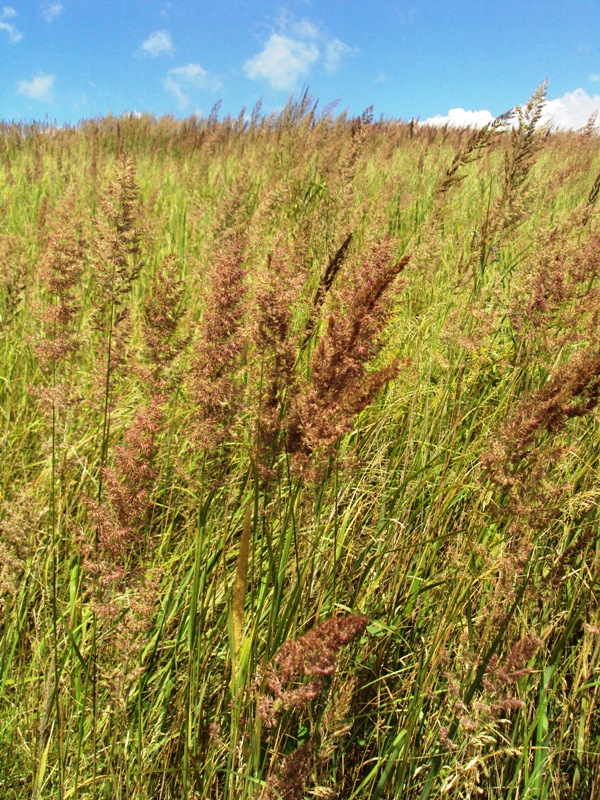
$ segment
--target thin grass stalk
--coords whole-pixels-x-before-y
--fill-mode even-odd
[[[192,713],[192,692],[195,685],[197,676],[196,669],[197,619],[202,572],[204,561],[205,536],[207,516],[213,498],[211,492],[207,499],[200,507],[198,513],[193,576],[188,617],[188,635],[187,639],[188,659],[188,671],[185,698],[185,718],[183,768],[182,778],[183,782],[183,799],[189,798],[190,789],[190,756],[193,744],[191,739],[193,726]]]
[[[100,447],[100,456],[97,498],[99,505],[102,501],[104,476],[108,453],[110,436],[110,410],[112,373],[111,366],[112,355],[113,335],[115,320],[115,303],[113,302],[110,308],[110,321],[108,333],[106,366],[103,395],[102,429]],[[96,529],[94,545],[98,546],[98,532]]]
[[[301,573],[300,566],[300,560],[298,543],[297,532],[296,516],[294,507],[292,505],[291,512],[291,517],[294,534],[294,551],[296,571],[297,581],[300,582],[300,577]],[[285,449],[285,459],[286,475],[288,486],[292,485],[293,478],[288,450],[286,444]],[[283,434],[284,442],[286,437],[284,430]]]
[[[526,574],[522,580],[518,592],[495,637],[487,651],[481,660],[475,675],[464,695],[463,704],[468,707],[481,686],[484,677],[492,659],[501,648],[508,627],[520,605],[529,582],[530,575]],[[429,800],[436,780],[442,766],[444,751],[440,750],[433,758],[429,773],[422,791],[418,800]],[[459,718],[455,716],[449,728],[447,738],[451,742],[459,729]]]
[[[100,446],[100,466],[98,479],[97,502],[101,504],[103,497],[103,482],[108,452],[110,432],[111,365],[113,333],[115,318],[115,303],[112,301],[110,308],[110,321],[108,333],[106,366],[103,397],[102,430]],[[92,737],[93,749],[92,786],[93,800],[97,799],[98,781],[98,643],[98,617],[95,607],[92,611],[92,695],[93,717]],[[94,547],[97,548],[99,543],[99,528],[95,525],[94,536]]]
[[[52,412],[51,467],[51,495],[50,524],[52,528],[52,601],[54,670],[54,685],[57,738],[56,744],[57,754],[59,800],[63,800],[64,796],[63,771],[62,737],[60,697],[60,676],[58,664],[58,609],[57,596],[58,590],[57,579],[59,564],[59,541],[57,533],[56,504],[56,405],[53,401]],[[56,388],[56,367],[53,363],[53,388]]]
[[[233,656],[232,675],[235,684],[239,666],[239,658],[242,644],[245,602],[248,578],[248,570],[252,525],[252,504],[249,502],[246,508],[243,524],[242,534],[240,540],[232,597],[232,608],[231,606],[233,637]]]
[[[327,294],[330,290],[347,256],[348,251],[354,235],[351,231],[343,241],[341,245],[330,259],[327,266],[320,279],[312,301],[310,314],[306,323],[304,336],[300,346],[300,350],[304,349],[308,343],[311,337],[318,319],[321,308],[325,300]]]

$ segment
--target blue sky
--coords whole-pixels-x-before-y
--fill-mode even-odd
[[[600,104],[600,0],[405,0],[289,0],[285,2],[228,0],[208,3],[185,0],[21,0],[0,1],[0,118],[6,120],[46,120],[62,124],[109,113],[146,112],[184,117],[193,113],[207,115],[218,100],[222,100],[221,113],[237,116],[244,106],[249,113],[261,97],[263,112],[278,111],[292,93],[298,95],[305,85],[321,107],[338,100],[337,113],[347,109],[354,116],[373,104],[376,117],[481,123],[526,100],[544,79],[549,78],[547,116],[561,127],[581,127]]]

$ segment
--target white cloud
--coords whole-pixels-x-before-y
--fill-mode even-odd
[[[53,22],[57,17],[61,15],[64,10],[64,6],[58,2],[53,3],[45,2],[42,7],[42,15],[46,22]]]
[[[142,49],[154,57],[156,57],[164,54],[171,55],[175,52],[174,51],[171,35],[168,30],[160,30],[151,34],[142,44]]]
[[[546,101],[540,119],[541,124],[549,123],[555,128],[575,130],[584,127],[594,112],[600,112],[600,95],[589,95],[585,90],[578,88],[572,92],[568,92],[558,98]],[[448,125],[454,127],[481,127],[493,121],[494,117],[489,110],[470,111],[460,108],[450,109],[447,115],[439,115],[425,119],[422,124],[443,126]]]
[[[14,23],[7,21],[14,18],[17,14],[14,8],[5,5],[0,13],[0,31],[5,31],[8,35],[10,43],[16,43],[22,39],[22,35]]]
[[[564,129],[578,129],[584,127],[593,113],[600,111],[600,94],[590,95],[584,90],[579,88],[571,92],[567,92],[561,97],[546,102],[542,114],[541,122],[550,122],[554,127]]]
[[[450,109],[447,115],[437,115],[423,120],[422,124],[435,126],[466,127],[482,127],[495,119],[489,110],[470,111],[459,107]]]
[[[243,71],[247,78],[257,81],[264,80],[275,90],[293,90],[301,80],[306,78],[314,65],[321,61],[327,73],[337,72],[343,57],[358,51],[336,38],[329,37],[314,23],[308,19],[294,20],[289,13],[283,12],[278,18],[276,31],[272,33],[260,52],[243,63]]]
[[[318,61],[320,54],[318,46],[313,42],[306,42],[278,34],[272,34],[261,52],[244,63],[243,68],[245,75],[252,80],[266,79],[273,89],[282,90],[292,90],[297,83],[299,79],[307,75],[311,65]]]
[[[588,76],[588,80],[593,83],[600,82],[600,74],[596,73],[592,73]]]
[[[36,100],[45,101],[50,100],[55,79],[55,75],[42,75],[35,76],[31,81],[20,80],[17,85],[18,93]]]
[[[168,71],[167,77],[164,80],[164,86],[175,98],[180,109],[183,110],[189,106],[192,100],[190,95],[195,93],[198,90],[206,90],[215,91],[221,86],[217,79],[198,64],[191,63],[185,66],[174,68]]]

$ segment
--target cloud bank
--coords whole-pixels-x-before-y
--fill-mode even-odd
[[[558,98],[546,101],[541,118],[541,123],[549,123],[555,128],[566,130],[575,130],[583,128],[593,113],[600,110],[600,94],[590,96],[585,90],[578,88],[572,92],[568,92]],[[454,108],[449,111],[447,115],[436,115],[423,120],[422,124],[438,126],[465,127],[481,127],[493,121],[494,117],[489,110],[472,111],[461,108]]]
[[[547,101],[542,112],[542,122],[549,122],[555,127],[561,129],[578,129],[584,127],[594,112],[600,111],[600,94],[590,96],[585,90],[578,88],[572,92],[568,92],[559,98]]]
[[[422,124],[436,126],[467,127],[481,127],[493,121],[494,117],[489,110],[485,110],[473,111],[458,107],[449,110],[448,115],[436,115],[423,120]]]

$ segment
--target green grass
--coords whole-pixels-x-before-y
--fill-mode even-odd
[[[577,361],[598,354],[598,216],[588,199],[600,166],[597,135],[531,133],[526,119],[516,133],[491,133],[477,160],[468,160],[470,131],[441,130],[399,123],[319,119],[301,99],[276,118],[253,123],[109,118],[59,132],[5,125],[0,130],[0,511],[0,795],[18,800],[306,797],[381,798],[594,798],[600,790],[598,465],[597,368]],[[318,346],[335,348],[356,287],[372,279],[373,244],[386,238],[396,258],[411,257],[390,291],[381,342],[363,340],[368,368],[359,382],[398,359],[400,368],[356,414],[343,391],[332,447],[316,440],[299,455],[285,438],[287,414],[318,378]],[[273,728],[260,715],[265,672],[282,645],[338,614],[366,616],[367,629],[337,654],[337,668],[314,700],[277,710]],[[211,282],[226,270],[232,241],[238,242],[246,291],[226,335],[226,312],[213,321]],[[350,232],[353,240],[305,347],[298,347],[326,266]],[[59,234],[80,246],[75,278],[68,286],[50,283]],[[551,420],[542,394],[554,374],[578,375]],[[225,367],[202,361],[198,343],[221,335],[233,354]],[[283,790],[286,766],[309,740],[317,748],[313,764]],[[198,388],[197,373],[228,389],[212,407]],[[149,302],[163,291],[165,318],[151,317]],[[438,194],[458,153],[460,179]],[[333,389],[305,426],[339,402]],[[274,398],[274,439],[266,436],[268,397]],[[337,308],[338,339],[328,340],[328,315]],[[260,304],[267,280],[274,287],[270,308]],[[161,407],[154,428],[147,413],[153,402]],[[76,348],[50,349],[66,335]],[[74,192],[70,211],[62,206],[68,188]],[[62,302],[70,315],[51,317]]]

